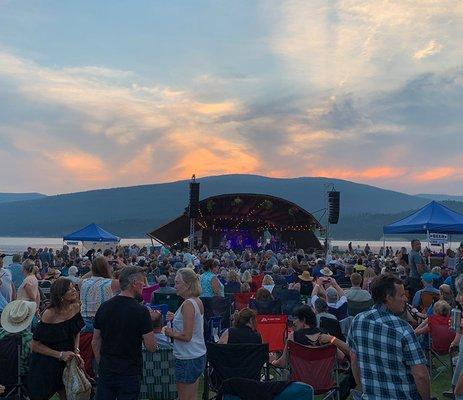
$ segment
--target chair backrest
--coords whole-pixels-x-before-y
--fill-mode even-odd
[[[424,292],[422,291],[420,295],[420,309],[423,311],[428,309],[430,305],[439,300],[439,295],[438,293]]]
[[[354,317],[358,314],[365,311],[369,310],[372,306],[373,305],[373,301],[371,298],[370,300],[362,301],[356,301],[348,300],[347,305],[348,311],[348,315]]]
[[[244,308],[249,307],[249,303],[251,298],[255,293],[247,292],[249,293],[235,293],[234,296],[234,309],[238,311]]]
[[[284,351],[287,335],[287,325],[288,317],[285,315],[257,315],[256,320],[256,329],[261,335],[262,339],[264,343],[268,343],[270,352],[279,351]]]
[[[268,344],[224,344],[206,343],[207,351],[207,362],[212,370],[210,375],[212,386],[216,388],[220,388],[222,382],[227,379],[232,378],[247,378],[259,381],[262,368],[268,362],[269,354],[269,348]]]
[[[295,309],[302,304],[300,293],[296,290],[290,289],[284,289],[276,293],[274,292],[274,297],[280,300],[281,304],[282,313],[289,316],[293,315]]]
[[[152,285],[156,283],[156,278],[154,273],[148,273],[146,277],[147,277],[147,281],[149,285]]]
[[[222,329],[229,328],[230,326],[232,299],[227,297],[214,296],[216,297],[201,297],[204,308],[204,334],[206,342],[214,339],[214,333],[217,329],[217,335],[220,335]]]
[[[347,302],[338,307],[339,308],[328,307],[328,312],[334,315],[339,320],[346,318],[348,315],[348,307]]]
[[[11,388],[17,383],[18,361],[18,341],[22,341],[20,335],[8,335],[0,341],[0,382],[6,389],[5,393],[8,393]]]
[[[153,285],[145,287],[142,290],[142,297],[144,302],[146,303],[150,303],[151,301],[152,294],[155,290],[159,289],[159,284],[153,284]]]
[[[326,393],[336,386],[336,382],[333,378],[333,373],[336,366],[336,347],[332,345],[321,347],[310,347],[299,344],[292,341],[288,341],[288,350],[291,373],[290,380],[306,383],[312,386],[316,394]]]
[[[38,286],[45,297],[48,299],[50,298],[50,294],[51,286],[52,282],[48,280],[42,280],[38,281]]]
[[[327,331],[330,335],[334,336],[341,340],[345,342],[346,340],[341,328],[341,326],[338,320],[336,319],[331,318],[327,317],[321,317],[320,320],[320,328],[322,328]]]
[[[155,305],[158,304],[167,304],[168,308],[168,311],[175,313],[181,304],[182,302],[181,298],[176,294],[174,293],[171,294],[167,293],[163,293],[153,292],[152,295],[152,300],[151,304]]]
[[[281,314],[281,303],[279,299],[268,300],[264,301],[259,301],[255,299],[250,299],[249,306],[249,307],[257,312],[257,314],[267,315],[268,314]]]
[[[172,349],[159,349],[154,352],[149,352],[143,348],[143,375],[140,390],[140,399],[146,399],[169,400],[177,398],[177,394],[175,380],[175,361]]]
[[[455,332],[450,329],[449,325],[449,321],[450,317],[444,317],[436,315],[432,315],[428,317],[428,325],[430,333],[431,343],[431,349],[440,355],[444,355],[449,354],[450,343],[451,344],[455,337]]]
[[[262,283],[264,276],[265,275],[255,275],[253,276],[252,277],[251,285],[251,290],[252,292],[256,292],[261,286],[262,288]]]

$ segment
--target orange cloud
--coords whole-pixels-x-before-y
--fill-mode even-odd
[[[102,183],[106,182],[110,179],[110,175],[108,173],[102,160],[91,154],[82,152],[76,153],[62,152],[49,156],[57,166],[57,167],[62,169],[64,173],[71,174],[74,178],[85,182]]]
[[[334,178],[345,179],[363,179],[367,180],[382,179],[392,179],[400,177],[406,174],[407,170],[404,168],[384,166],[378,166],[374,167],[360,170],[350,169],[341,169],[337,168],[333,169],[324,169],[316,170],[311,172],[313,175]]]
[[[454,176],[457,172],[456,168],[450,167],[439,167],[431,169],[424,172],[425,173],[416,174],[415,179],[421,182],[427,182],[432,181],[449,178]]]

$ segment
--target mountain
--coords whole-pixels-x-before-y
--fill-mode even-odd
[[[168,183],[98,190],[45,197],[37,199],[0,204],[0,236],[51,236],[58,237],[93,222],[100,224],[103,228],[123,237],[142,237],[149,231],[177,216],[184,210],[188,202],[188,180]],[[326,206],[325,194],[328,187],[332,185],[341,192],[341,221],[349,215],[386,213],[387,214],[416,209],[427,203],[426,199],[376,187],[342,180],[309,177],[288,179],[269,178],[255,175],[223,175],[197,179],[201,183],[200,194],[201,199],[214,195],[229,193],[257,193],[273,195],[292,201],[313,214],[316,218],[320,219]],[[356,225],[354,217],[352,224]]]
[[[438,194],[417,194],[416,196],[424,198],[441,202],[442,201],[463,201],[463,196],[454,195]]]
[[[4,203],[11,202],[29,200],[34,200],[46,197],[47,196],[39,193],[0,193],[0,203]]]

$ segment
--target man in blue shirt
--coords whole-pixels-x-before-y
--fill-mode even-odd
[[[23,270],[21,262],[21,255],[19,254],[14,254],[12,258],[12,264],[11,264],[6,268],[11,272],[12,280],[17,290],[22,283],[24,279]]]
[[[421,278],[423,283],[423,289],[417,291],[414,296],[412,301],[412,305],[413,307],[417,307],[420,305],[422,292],[423,293],[429,293],[434,294],[438,296],[440,293],[439,289],[434,288],[433,283],[433,282],[436,277],[434,274],[427,272],[423,274]]]
[[[407,299],[402,281],[392,275],[380,275],[373,280],[371,287],[372,295],[375,305],[372,309],[359,314],[353,320],[348,335],[347,342],[351,350],[351,362],[353,375],[362,392],[370,399],[387,400],[394,399],[413,400],[417,399],[430,400],[430,379],[426,364],[427,360],[412,328],[407,322],[398,316],[405,310]]]

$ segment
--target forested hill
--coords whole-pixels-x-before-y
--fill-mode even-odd
[[[188,201],[188,180],[168,183],[119,188],[97,190],[43,197],[30,200],[0,203],[0,236],[59,236],[77,229],[91,222],[98,223],[106,229],[122,237],[143,237],[147,232],[177,216],[184,210]],[[325,195],[327,188],[333,186],[341,192],[341,215],[340,224],[335,230],[336,234],[347,238],[358,234],[367,237],[377,231],[371,227],[382,219],[376,214],[393,214],[420,208],[430,200],[419,197],[343,180],[312,177],[285,179],[271,178],[253,175],[223,175],[203,178],[197,180],[201,183],[200,194],[201,199],[214,195],[229,193],[257,193],[273,195],[292,201],[320,218],[326,205]],[[365,220],[365,232],[358,224]],[[395,216],[384,216],[388,220],[394,220]],[[360,214],[373,214],[369,216],[355,217]]]

